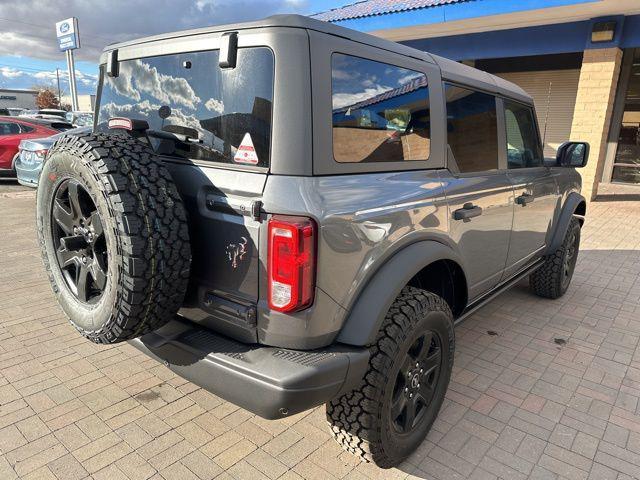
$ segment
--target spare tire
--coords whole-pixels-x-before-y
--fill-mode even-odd
[[[162,326],[174,316],[182,304],[189,279],[191,253],[186,213],[182,200],[167,169],[146,144],[125,134],[90,134],[62,136],[52,147],[44,164],[37,193],[37,228],[44,264],[58,302],[72,323],[82,335],[96,343],[115,343],[141,336]]]

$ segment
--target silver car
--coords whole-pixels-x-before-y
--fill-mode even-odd
[[[65,134],[76,134],[90,131],[92,127],[79,127],[81,128],[72,129],[62,133],[39,139],[21,140],[19,147],[19,156],[15,163],[15,168],[18,182],[22,185],[30,187],[37,187],[40,173],[45,159],[49,149],[55,142],[59,138]]]

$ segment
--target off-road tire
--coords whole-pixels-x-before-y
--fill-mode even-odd
[[[562,243],[558,249],[550,255],[546,256],[543,265],[530,275],[530,288],[537,295],[544,298],[553,299],[559,298],[565,294],[570,284],[573,274],[578,255],[579,249],[581,226],[579,220],[573,216]],[[572,248],[576,249],[568,267],[565,262]],[[576,245],[571,245],[572,239]]]
[[[167,169],[148,146],[125,134],[87,134],[62,137],[53,145],[44,164],[37,193],[37,229],[44,265],[57,300],[75,328],[85,337],[96,343],[116,343],[143,335],[160,327],[173,317],[182,304],[189,279],[191,252],[186,214],[183,202]],[[53,204],[57,189],[64,182],[78,182],[93,203],[102,223],[107,261],[104,289],[95,304],[83,303],[68,286],[56,255],[54,228],[57,223],[53,218]]]
[[[345,450],[383,468],[391,468],[405,459],[422,443],[439,412],[449,383],[454,358],[455,340],[453,318],[449,305],[440,297],[432,293],[412,287],[405,287],[390,308],[379,331],[374,344],[369,347],[371,353],[368,370],[361,384],[357,389],[334,399],[326,405],[326,415],[333,437]],[[399,439],[390,422],[390,404],[396,378],[404,358],[412,344],[413,337],[426,327],[439,335],[442,347],[440,374],[437,380],[432,401],[416,430]]]

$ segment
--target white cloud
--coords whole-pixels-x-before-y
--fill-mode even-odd
[[[399,78],[397,82],[398,82],[398,86],[400,86],[410,82],[411,81],[423,75],[424,74],[422,74],[418,72],[410,72],[410,73]]]
[[[25,74],[25,72],[9,67],[0,67],[0,76],[2,76],[9,79],[13,79],[21,77]]]
[[[210,99],[206,101],[205,106],[209,111],[215,112],[220,114],[224,112],[224,105],[223,101],[217,99],[211,98]]]
[[[124,104],[118,104],[110,102],[101,106],[101,115],[107,118],[122,116],[132,116],[136,119],[136,113],[140,117],[148,119],[150,124],[157,122],[159,117],[157,113],[161,105],[152,103],[146,99],[141,102]],[[211,133],[202,128],[197,118],[191,115],[187,115],[179,109],[173,109],[171,115],[165,120],[165,124],[179,125],[189,127],[198,131],[200,138],[204,138],[210,141],[212,136]]]
[[[353,105],[376,96],[393,89],[390,87],[386,87],[379,85],[371,88],[367,88],[362,91],[353,93],[338,93],[333,95],[333,109],[338,109]]]
[[[146,94],[165,104],[180,105],[194,110],[200,99],[186,79],[179,77],[175,77],[158,72],[156,68],[141,60],[121,63],[119,75],[114,82],[115,89],[121,95],[136,101],[142,99],[142,94]]]
[[[82,48],[75,52],[79,60],[97,61],[103,48],[110,43],[161,33],[220,24],[254,20],[278,13],[305,13],[309,4],[308,0],[139,0],[133,2],[129,0],[66,0],[62,2],[53,2],[49,0],[0,0],[0,7],[14,22],[0,20],[0,55],[16,55],[46,59],[64,59],[63,54],[58,49],[55,35],[54,22],[73,16],[78,17]]]
[[[51,87],[57,90],[58,78],[55,70],[38,71],[34,70],[24,70],[14,67],[0,67],[0,85],[7,88],[31,88],[37,86],[42,86]],[[76,80],[80,93],[95,93],[98,79],[98,75],[84,73],[80,71],[76,71]],[[61,89],[63,94],[68,92],[68,71],[60,69],[58,73],[60,80]]]

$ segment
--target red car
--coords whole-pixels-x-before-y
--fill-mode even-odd
[[[14,171],[14,163],[18,154],[18,147],[21,140],[48,137],[67,129],[72,128],[72,125],[64,122],[50,121],[42,121],[39,119],[21,119],[14,117],[0,116],[0,173],[10,173]]]

